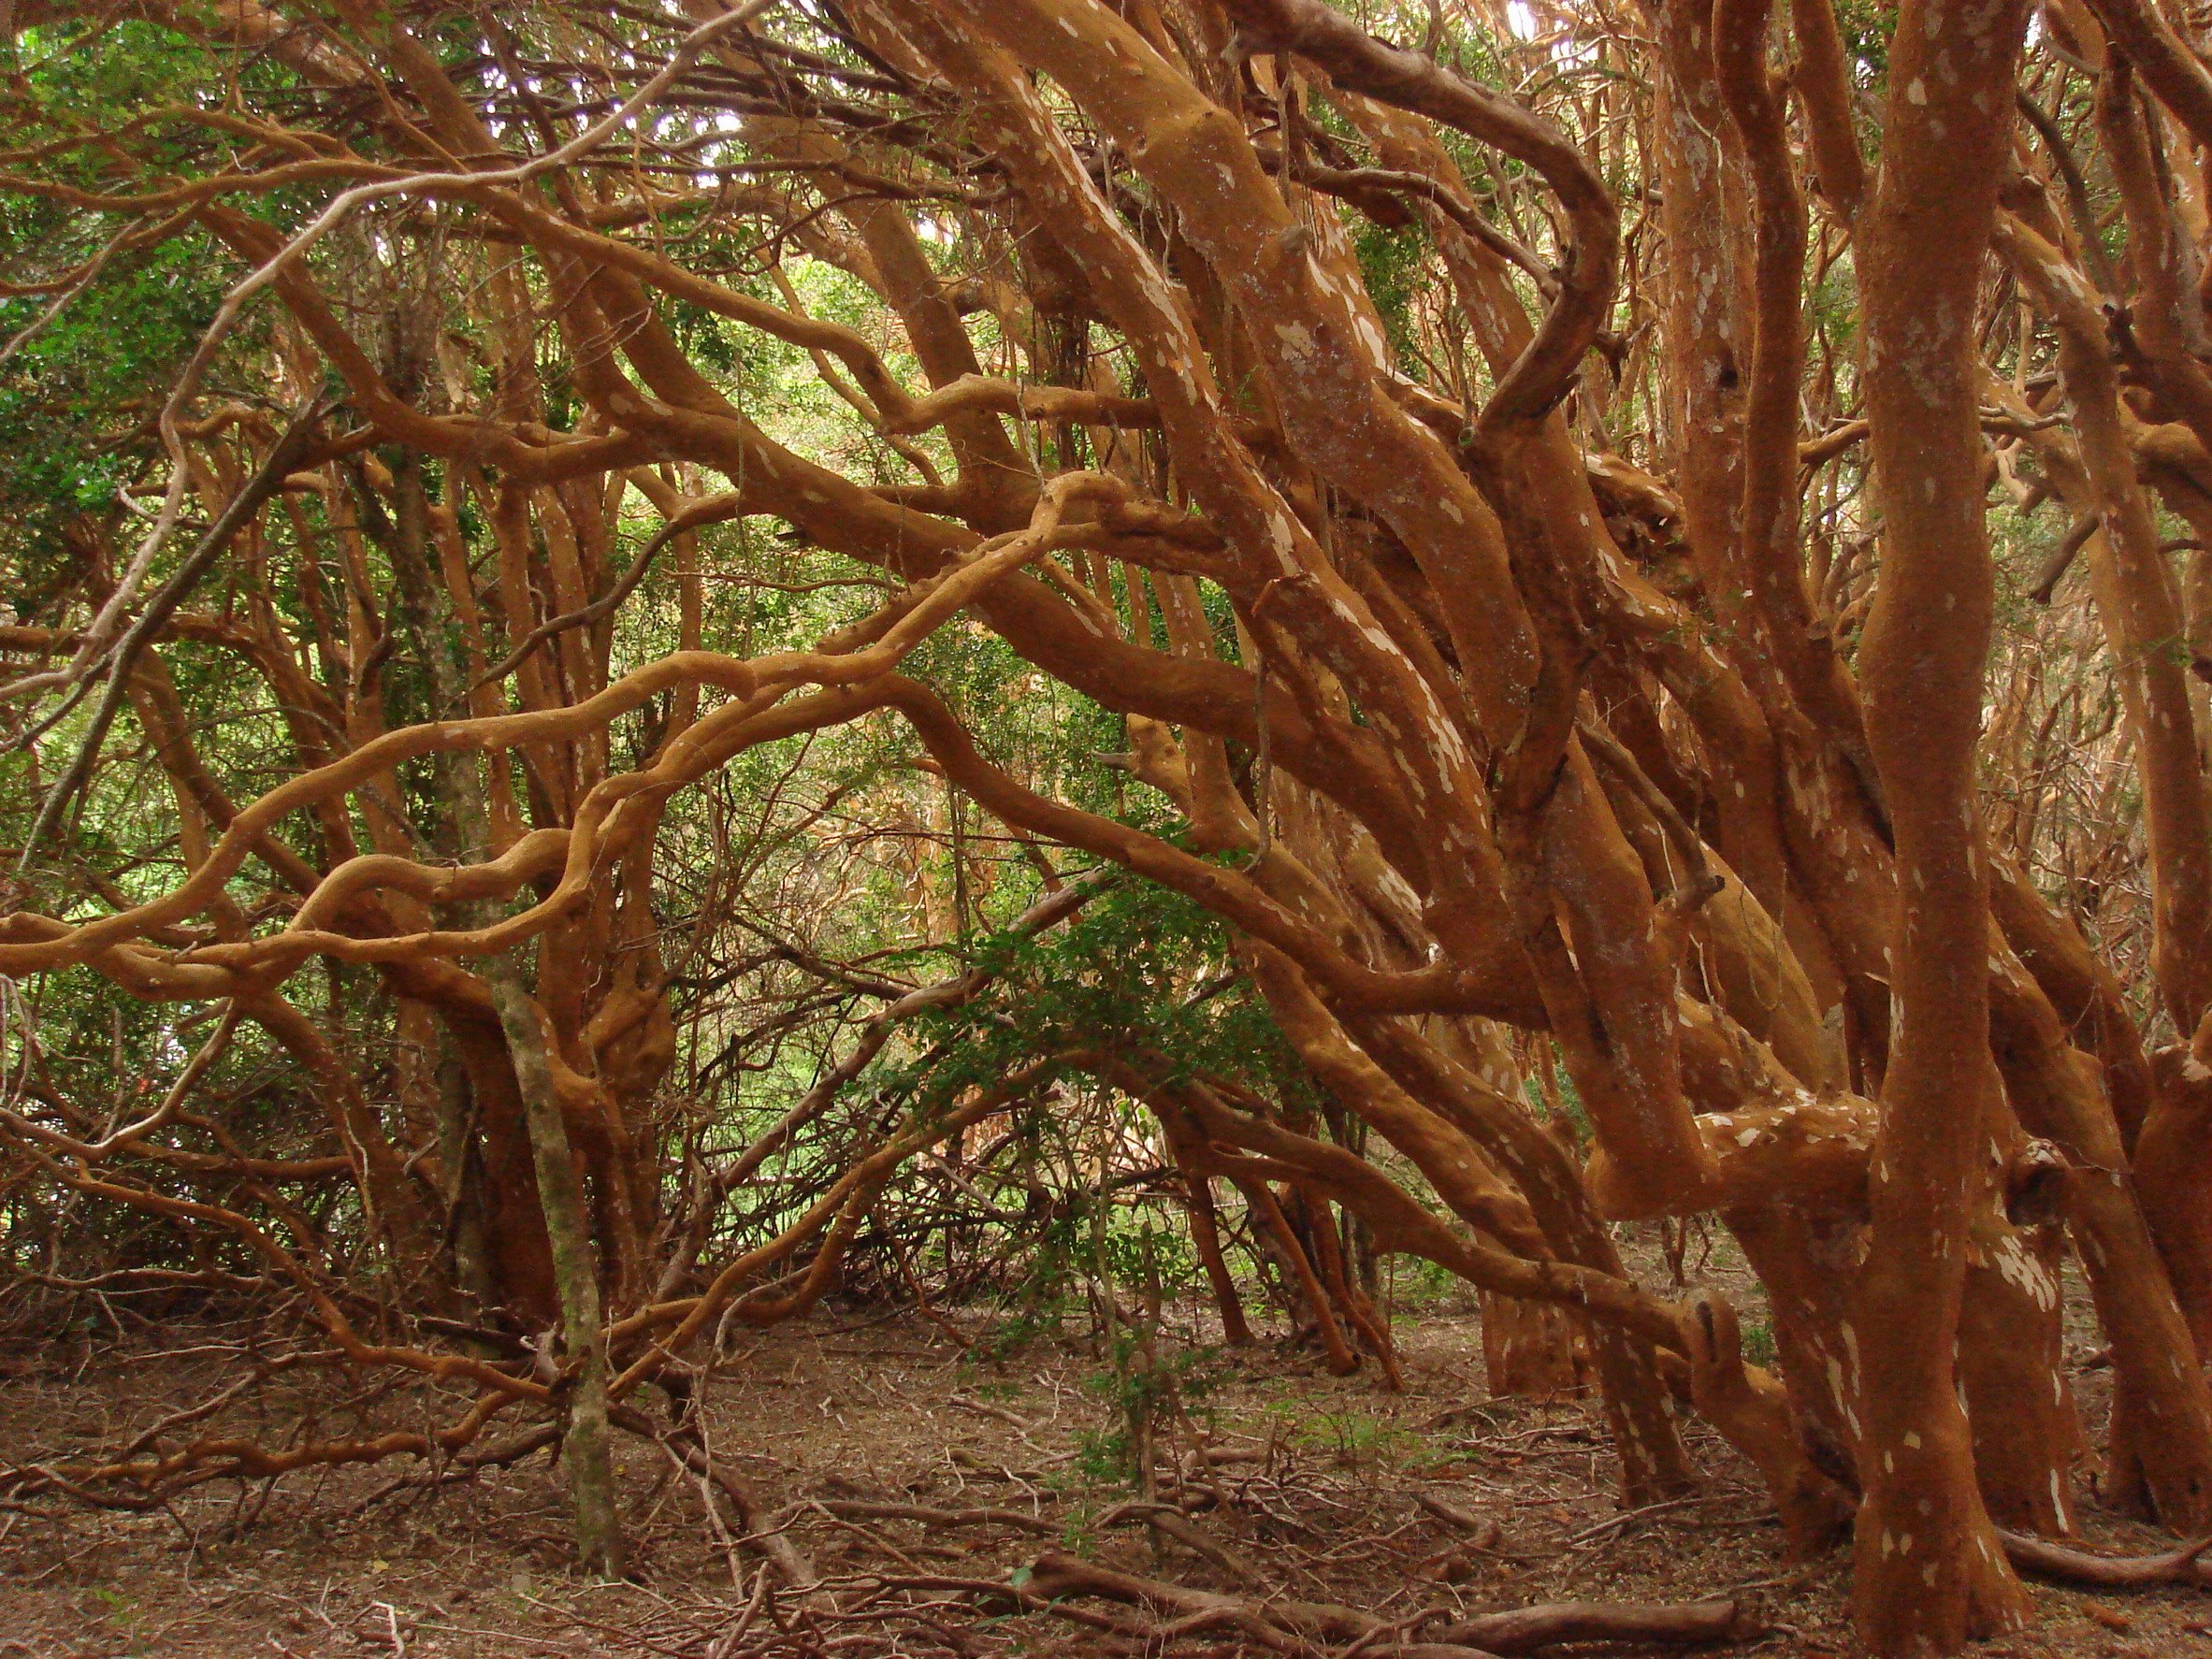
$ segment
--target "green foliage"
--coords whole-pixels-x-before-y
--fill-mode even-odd
[[[154,412],[150,401],[175,376],[221,300],[216,275],[198,238],[178,238],[133,257],[103,283],[97,303],[75,302],[27,341],[0,376],[0,544],[18,560],[23,599],[39,595],[72,574],[72,552],[57,534],[62,524],[80,513],[108,515],[121,488],[137,476],[139,457],[118,441]],[[71,233],[46,214],[0,197],[0,237],[36,241]],[[0,338],[12,338],[49,309],[47,296],[0,299]]]
[[[1106,1429],[1084,1428],[1077,1430],[1075,1467],[1085,1479],[1095,1484],[1123,1485],[1134,1482],[1135,1476],[1135,1453],[1127,1430],[1117,1427]]]
[[[1579,1146],[1589,1147],[1594,1132],[1580,1092],[1566,1066],[1554,1056],[1545,1056],[1540,1061],[1549,1071],[1549,1079],[1555,1093],[1556,1106],[1547,1097],[1534,1075],[1525,1078],[1522,1084],[1523,1094],[1534,1114],[1547,1121],[1562,1117],[1571,1128]]]
[[[1157,1226],[1150,1210],[1131,1212],[1108,1204],[1097,1245],[1103,1272],[1109,1281],[1164,1291],[1178,1290],[1196,1281],[1200,1268],[1186,1231]]]
[[[1116,1334],[1111,1349],[1112,1367],[1085,1378],[1085,1389],[1131,1418],[1156,1418],[1171,1407],[1197,1408],[1228,1378],[1223,1352],[1211,1347],[1172,1349],[1161,1355],[1148,1337],[1125,1329]]]
[[[1422,1450],[1420,1440],[1410,1432],[1366,1412],[1351,1409],[1307,1412],[1300,1406],[1285,1404],[1270,1409],[1279,1434],[1289,1442],[1308,1450],[1331,1457],[1346,1468],[1372,1467],[1384,1461],[1403,1457]]]
[[[1394,1298],[1398,1305],[1418,1307],[1440,1303],[1459,1292],[1465,1283],[1449,1269],[1424,1257],[1413,1256],[1395,1256],[1390,1259]]]
[[[33,597],[65,576],[67,554],[55,538],[56,527],[77,513],[106,513],[120,488],[137,475],[148,418],[219,303],[228,267],[203,235],[186,231],[151,245],[110,252],[94,291],[67,296],[56,315],[25,340],[0,377],[0,551],[17,560],[16,584]],[[137,123],[134,145],[149,166],[185,178],[221,165],[227,155],[205,128],[172,112],[178,88],[217,82],[209,52],[179,33],[126,16],[97,31],[97,50],[51,50],[82,27],[78,18],[29,32],[18,45],[24,69],[10,89],[10,148],[48,147],[38,169],[53,184],[96,194],[115,189],[113,156],[87,134]],[[65,271],[97,256],[130,222],[36,194],[0,193],[0,247],[14,252],[10,278]],[[46,314],[57,296],[36,292],[0,299],[0,339],[10,339]],[[257,63],[245,72],[261,86],[283,72]],[[250,346],[259,336],[249,328],[239,342]]]
[[[1776,1342],[1771,1327],[1766,1322],[1750,1322],[1742,1327],[1740,1336],[1742,1356],[1745,1361],[1762,1367],[1771,1367],[1776,1360]]]
[[[942,1093],[1000,1077],[1028,1057],[1071,1041],[1106,1038],[1161,1055],[1184,1075],[1201,1069],[1303,1088],[1304,1072],[1263,1004],[1243,985],[1215,987],[1232,972],[1226,923],[1177,893],[1149,884],[1125,880],[1099,894],[1072,922],[1041,936],[1001,930],[968,941],[959,953],[969,965],[995,974],[991,993],[958,1009],[929,1012],[915,1021],[915,1046],[929,1057],[903,1082]]]
[[[1171,1348],[1163,1351],[1154,1334],[1123,1329],[1117,1333],[1110,1347],[1111,1366],[1085,1378],[1084,1389],[1108,1407],[1113,1419],[1108,1428],[1077,1431],[1077,1468],[1097,1483],[1131,1483],[1138,1478],[1138,1449],[1146,1429],[1156,1430],[1179,1418],[1204,1421],[1208,1417],[1207,1400],[1227,1379],[1227,1368],[1221,1351],[1212,1348]]]
[[[1807,329],[1826,332],[1839,353],[1847,351],[1857,333],[1859,320],[1858,282],[1854,257],[1848,251],[1831,262],[1818,282],[1810,288],[1805,299]]]
[[[991,1322],[969,1349],[969,1360],[997,1365],[1010,1360],[1039,1338],[1059,1333],[1072,1300],[1063,1291],[1035,1291],[1026,1285],[1014,1312]],[[1033,1271],[1033,1285],[1038,1276]]]
[[[1429,238],[1419,221],[1404,229],[1389,230],[1361,216],[1352,223],[1352,243],[1368,293],[1383,323],[1388,341],[1400,361],[1416,353],[1418,320],[1414,313],[1415,297],[1431,281],[1427,267],[1433,252]]]
[[[1836,0],[1834,11],[1847,63],[1852,62],[1864,65],[1878,83],[1887,77],[1890,44],[1899,16],[1894,6],[1880,5],[1879,0]]]

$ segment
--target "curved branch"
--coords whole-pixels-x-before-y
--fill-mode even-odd
[[[1583,152],[1554,126],[1510,99],[1467,80],[1430,59],[1371,37],[1323,0],[1224,0],[1250,49],[1293,50],[1328,72],[1339,83],[1376,99],[1439,121],[1539,171],[1558,197],[1568,220],[1556,296],[1533,339],[1496,388],[1478,424],[1478,430],[1493,436],[1538,422],[1570,390],[1582,359],[1604,325],[1612,298],[1619,256],[1619,213],[1611,194]]]

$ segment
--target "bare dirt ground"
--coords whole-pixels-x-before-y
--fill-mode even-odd
[[[1078,1343],[1036,1340],[992,1363],[967,1355],[941,1322],[836,1312],[743,1340],[708,1383],[706,1411],[716,1452],[755,1483],[764,1510],[814,1564],[837,1605],[781,1630],[791,1598],[745,1622],[759,1561],[728,1549],[727,1509],[709,1521],[699,1484],[640,1439],[622,1446],[637,1580],[596,1585],[569,1572],[559,1489],[543,1458],[438,1489],[393,1486],[412,1470],[391,1464],[295,1476],[269,1489],[209,1486],[150,1516],[48,1506],[0,1513],[0,1656],[477,1656],[786,1654],[1140,1652],[1142,1645],[1041,1610],[1010,1616],[958,1584],[1006,1580],[1052,1548],[1189,1585],[1345,1604],[1396,1620],[1434,1606],[1467,1614],[1553,1599],[1743,1600],[1767,1633],[1729,1651],[1771,1655],[1847,1654],[1843,1557],[1793,1565],[1743,1464],[1702,1433],[1695,1448],[1713,1482],[1704,1494],[1629,1514],[1616,1505],[1611,1460],[1583,1405],[1483,1400],[1478,1329],[1468,1314],[1442,1305],[1398,1323],[1407,1389],[1385,1393],[1370,1372],[1344,1380],[1265,1347],[1229,1359],[1202,1407],[1213,1458],[1179,1493],[1206,1555],[1152,1531],[1101,1457],[1103,1360]],[[64,1346],[14,1360],[0,1389],[0,1461],[20,1464],[108,1445],[213,1389],[231,1333],[212,1331],[94,1355]],[[1982,1646],[1989,1657],[2212,1655],[2212,1596],[2180,1591],[2104,1596],[2038,1586],[2038,1628]],[[860,1506],[1016,1511],[1034,1524],[950,1524],[860,1512]],[[2090,1508],[2084,1543],[2091,1549],[2149,1550],[2161,1539]],[[328,1435],[356,1421],[338,1375],[302,1387]],[[1176,1652],[1248,1651],[1219,1630]],[[389,1423],[407,1396],[385,1392],[376,1413]],[[894,1619],[884,1580],[905,1580]]]

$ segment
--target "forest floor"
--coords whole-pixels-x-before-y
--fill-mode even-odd
[[[737,1341],[706,1387],[712,1442],[827,1581],[837,1609],[802,1616],[793,1636],[761,1612],[733,1637],[762,1570],[707,1519],[700,1486],[643,1440],[622,1445],[635,1581],[593,1584],[570,1572],[558,1486],[543,1457],[440,1489],[395,1486],[398,1464],[296,1476],[269,1490],[211,1485],[152,1515],[66,1508],[0,1509],[0,1657],[412,1655],[413,1659],[738,1654],[1139,1652],[1142,1646],[1042,1610],[1011,1616],[959,1583],[1006,1582],[1046,1550],[1065,1549],[1145,1576],[1241,1594],[1340,1603],[1398,1620],[1435,1605],[1465,1614],[1559,1599],[1681,1601],[1736,1596],[1766,1633],[1726,1651],[1768,1655],[1847,1654],[1845,1557],[1793,1565],[1747,1468],[1702,1432],[1693,1447],[1712,1483],[1693,1498],[1624,1513],[1591,1407],[1482,1398],[1480,1333],[1469,1312],[1439,1305],[1397,1314],[1405,1391],[1384,1392],[1371,1368],[1346,1379],[1265,1345],[1222,1360],[1202,1404],[1211,1465],[1183,1492],[1206,1557],[1151,1531],[1106,1456],[1111,1371],[1084,1343],[1040,1337],[991,1362],[958,1341],[948,1320],[835,1310]],[[20,1464],[106,1445],[213,1390],[231,1334],[212,1332],[130,1350],[17,1356],[0,1384],[0,1462]],[[2100,1596],[2037,1585],[2035,1629],[1980,1646],[1987,1656],[2115,1659],[2212,1652],[2212,1595],[2178,1591]],[[1019,1512],[1030,1529],[860,1514],[862,1504]],[[2161,1539],[2088,1507],[2083,1541],[2091,1549],[2151,1550]],[[325,1376],[320,1434],[340,1434],[349,1409]],[[1173,1652],[1246,1652],[1219,1630]],[[1084,1610],[1130,1620],[1135,1610],[1093,1601]],[[973,1339],[985,1321],[961,1315],[958,1334]]]

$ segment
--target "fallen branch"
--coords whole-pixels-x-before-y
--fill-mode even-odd
[[[1517,1654],[1568,1642],[1625,1641],[1699,1645],[1742,1640],[1759,1632],[1733,1599],[1681,1604],[1560,1603],[1502,1611],[1444,1625],[1421,1641],[1403,1639],[1433,1614],[1394,1622],[1342,1606],[1281,1599],[1253,1600],[1131,1574],[1051,1551],[1035,1561],[1021,1587],[1030,1594],[1053,1600],[1083,1594],[1141,1606],[1171,1618],[1176,1635],[1206,1628],[1235,1628],[1271,1652],[1305,1653],[1321,1641],[1353,1642],[1361,1654],[1406,1659],[1468,1659],[1477,1654]]]
[[[2059,1581],[2105,1589],[2149,1587],[2175,1584],[2212,1587],[2212,1565],[2200,1559],[2212,1546],[2212,1536],[2170,1551],[2146,1556],[2101,1556],[2002,1530],[2000,1534],[2006,1554],[2016,1567]]]
[[[1141,1606],[1172,1617],[1177,1635],[1205,1628],[1238,1629],[1269,1651],[1302,1653],[1310,1651],[1310,1638],[1363,1641],[1363,1653],[1378,1652],[1371,1638],[1392,1628],[1371,1615],[1334,1605],[1274,1599],[1262,1602],[1126,1573],[1058,1551],[1048,1551],[1035,1561],[1023,1586],[1030,1594],[1055,1601],[1073,1595],[1088,1595]]]
[[[1128,1520],[1141,1520],[1158,1534],[1177,1541],[1238,1581],[1257,1588],[1264,1581],[1255,1565],[1200,1527],[1179,1509],[1164,1503],[1131,1501],[1117,1505],[1100,1517],[1097,1524],[1102,1528]]]
[[[773,1520],[765,1518],[760,1500],[749,1485],[710,1453],[694,1430],[681,1427],[662,1429],[636,1408],[618,1405],[610,1409],[610,1420],[617,1426],[640,1437],[655,1441],[680,1468],[712,1484],[735,1510],[744,1534],[736,1542],[756,1551],[804,1605],[826,1606],[819,1572],[787,1535],[792,1511]]]
[[[927,1505],[823,1498],[818,1506],[836,1516],[861,1519],[906,1519],[936,1526],[998,1525],[1048,1536],[1059,1535],[1063,1529],[1062,1524],[1011,1509],[985,1507],[952,1509]]]
[[[1726,1599],[1692,1603],[1653,1604],[1570,1602],[1540,1605],[1492,1613],[1448,1625],[1436,1633],[1438,1640],[1504,1655],[1520,1654],[1555,1644],[1573,1642],[1645,1642],[1687,1645],[1715,1644],[1746,1639],[1761,1632],[1734,1601]]]

